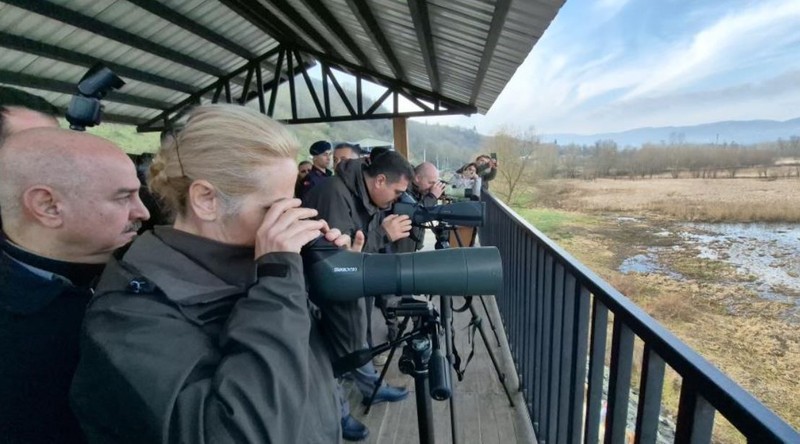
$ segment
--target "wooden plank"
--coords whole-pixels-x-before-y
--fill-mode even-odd
[[[466,393],[461,396],[459,406],[461,406],[457,420],[459,427],[458,433],[461,435],[461,442],[466,443],[471,443],[480,442],[482,421],[480,415],[479,406],[480,396],[472,391],[471,393]]]
[[[513,409],[511,409],[504,395],[499,396],[493,396],[491,399],[491,406],[494,412],[498,435],[498,439],[499,443],[504,443],[512,444],[518,442],[514,422],[514,414]]]

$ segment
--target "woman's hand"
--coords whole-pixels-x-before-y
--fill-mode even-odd
[[[299,253],[302,247],[322,234],[331,231],[325,221],[311,219],[318,214],[317,210],[308,208],[300,208],[301,201],[297,199],[286,199],[275,202],[266,213],[263,221],[256,234],[255,249],[255,255],[256,259],[268,253],[277,252],[284,252]]]
[[[344,234],[342,234],[340,230],[333,228],[335,229],[329,229],[324,233],[325,239],[331,242],[338,247],[350,251],[357,252],[361,252],[365,243],[365,237],[362,231],[360,230],[356,232],[355,237],[351,243],[351,236]]]

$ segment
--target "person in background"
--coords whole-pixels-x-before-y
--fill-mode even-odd
[[[343,142],[336,145],[333,150],[333,157],[334,171],[337,171],[337,166],[343,161],[354,159],[359,159],[361,152],[360,148],[356,145],[347,142]]]
[[[443,194],[445,187],[444,183],[439,180],[439,172],[436,166],[429,162],[424,162],[415,167],[415,174],[410,187],[407,192],[421,205],[428,207],[437,205],[439,199]],[[409,237],[401,239],[396,242],[395,252],[402,253],[418,251],[423,247],[424,239],[425,229],[420,227],[413,227]]]
[[[333,175],[333,172],[328,168],[331,163],[331,154],[332,148],[330,143],[326,141],[317,141],[312,144],[309,151],[312,157],[312,169],[305,178],[300,188],[300,193],[296,196],[302,200],[308,193],[312,189]]]
[[[134,165],[125,153],[110,141],[89,134],[54,128],[34,128],[10,134],[0,150],[0,210],[5,223],[0,241],[0,355],[4,356],[0,370],[0,441],[7,443],[80,443],[86,441],[69,406],[68,392],[78,360],[79,334],[85,310],[101,272],[114,251],[133,240],[141,223],[150,216],[139,198],[139,183]]]
[[[303,160],[298,165],[298,172],[296,181],[295,186],[295,190],[294,197],[299,198],[302,192],[303,183],[305,179],[312,170],[312,165],[311,161]]]
[[[140,198],[150,214],[150,218],[143,222],[139,230],[139,234],[152,229],[157,225],[165,225],[170,223],[166,213],[163,209],[163,204],[152,194],[147,186],[148,173],[153,157],[153,153],[143,153],[133,159],[137,169],[137,176],[140,181]]]
[[[303,245],[321,236],[341,247],[350,246],[350,238],[315,218],[317,211],[300,207],[300,200],[292,198],[296,175],[297,141],[283,125],[245,106],[211,105],[194,108],[185,126],[172,143],[162,146],[152,164],[149,185],[175,215],[173,227],[159,226],[138,238],[125,253],[112,259],[88,308],[81,343],[81,358],[71,390],[72,406],[91,443],[143,442],[148,443],[336,443],[340,437],[339,407],[329,355],[310,311],[300,251]],[[356,234],[355,251],[363,244],[363,235]]]
[[[370,151],[366,157],[367,161],[367,163],[371,163],[374,159],[387,152],[393,151],[391,149],[384,147],[375,147]]]
[[[488,190],[489,188],[488,182],[494,180],[497,174],[498,163],[493,153],[491,156],[482,154],[477,157],[476,158],[475,162],[470,163],[463,166],[456,171],[457,174],[462,174],[468,166],[473,165],[477,175],[481,180],[481,190]]]
[[[489,190],[489,182],[495,179],[497,172],[498,163],[496,158],[486,155],[479,155],[476,159],[475,163],[477,166],[476,172],[481,179],[481,190]]]
[[[456,188],[473,188],[476,182],[480,182],[480,177],[477,173],[478,167],[477,163],[469,163],[460,169],[452,181],[453,186]]]
[[[18,89],[6,87],[0,87],[0,146],[4,139],[12,134],[26,129],[42,127],[59,128],[58,118],[58,109],[41,97]]]

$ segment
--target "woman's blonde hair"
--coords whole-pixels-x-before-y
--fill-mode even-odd
[[[159,196],[172,215],[186,215],[188,188],[194,180],[206,180],[215,186],[226,214],[236,213],[242,196],[259,190],[262,180],[258,176],[260,169],[267,161],[280,158],[295,159],[299,148],[299,142],[283,125],[250,108],[236,105],[207,105],[197,107],[192,111],[184,128],[172,137],[165,138],[150,167],[148,185],[151,191]]]

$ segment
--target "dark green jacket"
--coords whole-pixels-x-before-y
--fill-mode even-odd
[[[263,256],[257,263],[273,265],[271,276],[261,276],[249,289],[229,284],[149,231],[137,240],[120,260],[113,260],[106,269],[85,318],[80,360],[71,391],[72,407],[91,443],[334,443],[340,440],[339,410],[329,358],[309,314],[301,260],[298,254],[274,253]]]

